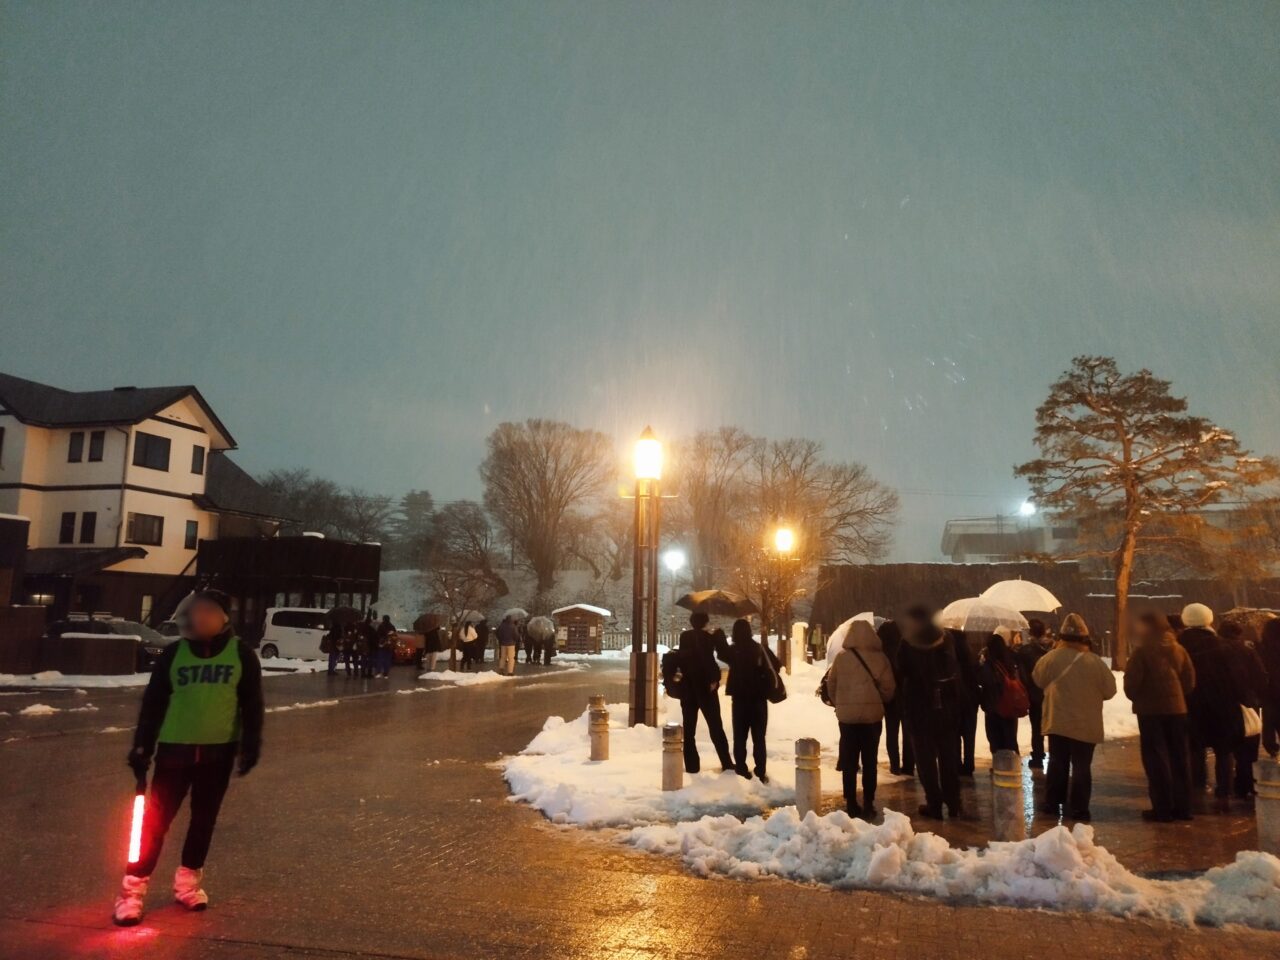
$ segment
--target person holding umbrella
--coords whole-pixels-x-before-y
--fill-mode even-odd
[[[690,628],[681,633],[677,650],[679,666],[683,678],[679,696],[684,730],[684,764],[687,773],[694,774],[700,771],[700,760],[696,740],[699,712],[703,717],[723,771],[735,769],[722,720],[718,692],[722,672],[716,658],[728,662],[729,656],[728,645],[723,630],[709,630],[709,617],[705,612],[695,611],[689,618]]]
[[[203,590],[193,595],[179,615],[182,636],[162,652],[144,692],[134,742],[126,760],[138,782],[144,782],[153,758],[156,766],[145,808],[139,858],[128,865],[113,911],[113,921],[120,926],[135,926],[142,918],[145,896],[168,830],[185,798],[190,794],[190,822],[174,880],[174,897],[191,911],[203,911],[210,901],[202,885],[202,876],[219,810],[237,760],[241,777],[253,769],[259,760],[264,713],[260,663],[255,652],[235,635],[229,621],[229,599],[218,590]]]

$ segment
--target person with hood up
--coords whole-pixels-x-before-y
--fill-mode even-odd
[[[1178,639],[1190,657],[1195,671],[1196,684],[1188,700],[1191,749],[1191,769],[1193,785],[1202,789],[1207,786],[1206,748],[1214,751],[1215,793],[1218,809],[1225,812],[1233,785],[1234,757],[1243,740],[1244,728],[1241,707],[1245,697],[1239,660],[1233,648],[1213,630],[1214,614],[1210,608],[1200,603],[1192,603],[1183,608],[1181,617],[1184,628]]]
[[[1006,684],[1012,682],[1024,685],[1018,663],[1009,644],[1014,632],[1002,626],[990,635],[981,653],[977,671],[981,705],[984,715],[985,731],[992,757],[997,750],[1011,750],[1018,753],[1017,733],[1019,716],[1014,715],[1006,716],[1001,713],[1001,703]]]
[[[264,713],[261,666],[255,652],[236,636],[229,620],[229,599],[218,590],[202,590],[185,600],[176,614],[182,636],[162,651],[144,691],[137,728],[127,762],[137,780],[143,782],[154,757],[155,767],[143,818],[140,853],[137,862],[128,864],[112,917],[120,927],[139,924],[150,879],[157,865],[167,833],[185,798],[190,794],[190,820],[173,888],[175,899],[188,910],[203,911],[210,901],[202,885],[203,871],[220,807],[235,767],[243,777],[259,760]]]
[[[723,770],[731,770],[735,768],[723,724],[718,693],[722,672],[716,658],[729,662],[728,642],[722,629],[709,629],[709,615],[696,610],[689,616],[690,628],[680,634],[678,646],[678,661],[683,678],[681,687],[680,700],[684,730],[684,761],[686,773],[695,774],[701,769],[696,739],[699,712],[705,719],[709,735]]]
[[[1049,762],[1042,813],[1056,817],[1064,812],[1073,820],[1088,823],[1091,819],[1090,804],[1092,787],[1091,764],[1096,745],[1104,740],[1103,703],[1116,695],[1117,685],[1110,668],[1092,651],[1088,626],[1079,614],[1071,613],[1064,619],[1056,648],[1041,658],[1034,669],[1033,680],[1044,692],[1043,728],[1049,739]]]
[[[737,773],[748,780],[753,776],[746,763],[746,745],[749,734],[752,740],[754,773],[764,784],[769,782],[766,770],[767,753],[766,742],[769,697],[779,682],[778,674],[781,664],[770,650],[755,640],[750,623],[744,619],[738,619],[733,624],[730,644],[724,655],[730,669],[725,691],[731,699],[731,712],[734,766]]]
[[[879,745],[886,703],[893,700],[896,690],[893,668],[883,651],[881,640],[871,624],[861,620],[853,622],[827,675],[827,692],[836,714],[839,727],[839,765],[842,775],[846,812],[851,816],[872,819],[878,814],[874,802],[876,790]],[[860,765],[862,769],[862,804],[857,803],[856,784]]]
[[[913,776],[915,768],[912,748],[900,697],[896,696],[885,704],[885,733],[890,772],[895,775]],[[896,688],[901,686],[901,679],[898,673],[898,653],[903,640],[901,630],[894,620],[886,620],[875,630],[881,641],[883,651],[894,672]]]
[[[1177,641],[1167,619],[1153,611],[1140,615],[1135,625],[1136,645],[1126,665],[1123,680],[1124,690],[1138,719],[1142,762],[1147,779],[1151,808],[1142,812],[1143,819],[1152,822],[1168,822],[1191,819],[1191,779],[1187,732],[1187,700],[1196,685],[1196,674],[1189,655]]]
[[[903,642],[899,649],[900,695],[903,713],[911,739],[918,778],[926,796],[926,803],[919,807],[919,815],[931,819],[942,820],[944,804],[952,818],[964,817],[959,794],[959,754],[962,701],[960,669],[953,641],[933,624],[931,612],[925,606],[914,606],[907,611],[903,626]]]
[[[1035,666],[1041,658],[1053,648],[1053,640],[1044,621],[1033,618],[1028,621],[1029,627],[1024,642],[1016,647],[1014,653],[1018,661],[1027,690],[1029,702],[1029,716],[1031,731],[1031,751],[1029,766],[1034,769],[1043,769],[1046,754],[1042,723],[1044,693],[1032,680]]]

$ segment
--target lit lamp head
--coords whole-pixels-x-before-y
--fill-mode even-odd
[[[670,573],[674,574],[684,568],[686,561],[686,555],[682,550],[673,548],[667,551],[663,557],[664,563]]]
[[[1021,517],[1030,517],[1035,515],[1037,511],[1035,503],[1029,499],[1024,501],[1020,504],[1018,512]]]
[[[663,458],[662,445],[650,427],[646,426],[635,446],[635,474],[637,480],[660,480]]]
[[[774,535],[774,545],[775,549],[779,554],[786,555],[791,553],[794,548],[795,542],[795,535],[792,529],[784,526],[777,529]]]

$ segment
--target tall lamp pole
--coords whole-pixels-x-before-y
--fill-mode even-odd
[[[629,724],[657,726],[657,680],[658,554],[660,498],[660,481],[663,455],[662,446],[650,427],[646,427],[635,446],[635,512],[633,572],[632,644],[629,685]]]
[[[795,545],[795,532],[786,525],[775,528],[773,543],[777,575],[774,579],[776,594],[775,602],[778,607],[777,614],[781,621],[778,626],[778,654],[788,675],[791,671],[790,605],[791,595],[791,580],[784,572],[784,566],[791,558]],[[785,600],[783,596],[784,590],[786,594]]]

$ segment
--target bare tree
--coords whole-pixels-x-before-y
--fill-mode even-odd
[[[454,666],[461,617],[469,610],[484,612],[497,598],[508,593],[507,583],[496,573],[492,526],[482,507],[475,502],[463,501],[449,504],[434,514],[431,542],[432,546],[425,575],[428,592],[432,604],[446,611],[450,636],[450,667]]]
[[[512,542],[522,562],[536,575],[539,595],[552,589],[566,549],[566,521],[598,500],[614,468],[611,446],[604,434],[555,421],[531,419],[521,423],[502,423],[488,436],[488,454],[479,469],[485,485],[484,503],[506,537]]]
[[[1187,519],[1213,505],[1238,498],[1277,477],[1276,461],[1251,456],[1232,434],[1203,418],[1187,414],[1187,401],[1170,393],[1170,383],[1145,370],[1123,375],[1112,358],[1081,355],[1051,387],[1048,396],[1038,409],[1035,441],[1042,456],[1017,467],[1014,473],[1029,480],[1037,504],[1049,512],[1071,518],[1079,527],[1084,548],[1072,556],[1099,556],[1109,560],[1115,584],[1114,662],[1122,669],[1127,656],[1127,603],[1136,559],[1141,548],[1159,549],[1184,536]]]
[[[396,511],[395,501],[389,496],[372,494],[355,487],[348,487],[344,493],[345,515],[343,528],[340,533],[344,538],[358,542],[384,542],[389,538],[391,520]]]
[[[753,450],[762,442],[736,427],[723,427],[714,431],[703,431],[674,445],[674,477],[671,485],[678,497],[672,502],[669,529],[683,532],[688,541],[690,569],[693,589],[699,590],[717,586],[728,558],[725,552],[734,538],[735,518],[741,510],[745,492],[742,476]]]
[[[316,476],[306,469],[274,469],[258,480],[273,498],[280,513],[290,518],[283,528],[290,533],[313,531],[336,537],[343,535],[347,522],[347,507],[343,491],[333,482]]]

